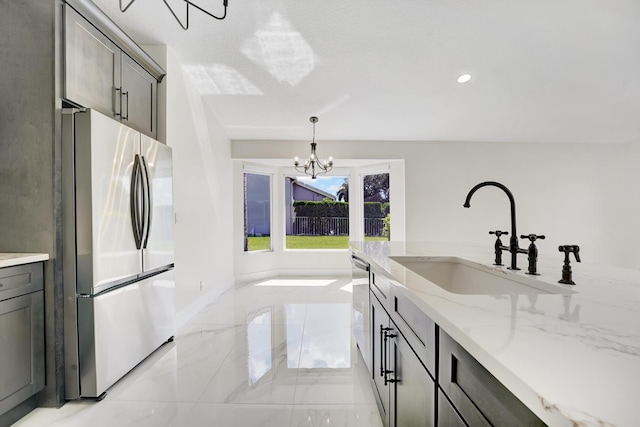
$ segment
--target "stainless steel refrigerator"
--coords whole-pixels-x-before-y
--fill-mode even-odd
[[[65,365],[66,399],[76,399],[81,397],[102,398],[107,389],[165,342],[172,339],[175,329],[175,298],[173,229],[172,154],[171,148],[96,111],[91,110],[63,109],[62,177],[63,181],[63,277],[65,293]]]

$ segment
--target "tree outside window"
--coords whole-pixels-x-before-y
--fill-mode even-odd
[[[389,173],[381,173],[377,174],[366,175],[363,177],[364,215],[364,232],[365,240],[390,240],[390,236],[391,232],[390,227],[390,196]]]

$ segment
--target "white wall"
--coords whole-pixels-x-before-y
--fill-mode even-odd
[[[180,60],[171,49],[144,47],[167,70],[162,95],[166,97],[166,131],[166,143],[173,148],[174,186],[174,203],[177,220],[175,227],[175,263],[178,322],[183,322],[205,305],[233,285],[234,281],[232,242],[233,211],[230,201],[233,195],[230,179],[233,175],[230,154],[230,142],[220,125],[184,73]],[[164,55],[166,62],[161,62]]]
[[[489,180],[501,182],[513,192],[516,201],[518,234],[544,234],[548,239],[538,242],[540,256],[561,259],[557,246],[561,244],[580,244],[583,262],[592,262],[640,269],[640,198],[637,193],[640,180],[640,144],[521,144],[444,142],[322,141],[323,151],[332,153],[337,165],[341,159],[405,159],[406,235],[409,241],[450,241],[475,243],[492,247],[494,241],[487,231],[498,228],[510,230],[508,199],[499,189],[489,187],[480,189],[474,196],[469,210],[462,207],[466,194],[475,184]],[[232,158],[276,159],[290,157],[301,141],[233,141]],[[522,257],[521,266],[527,261]],[[526,248],[527,241],[520,244]]]
[[[510,230],[509,201],[500,189],[488,187],[481,189],[473,196],[469,210],[462,207],[467,192],[477,183],[488,180],[501,182],[511,190],[516,200],[518,234],[545,234],[546,240],[538,242],[540,256],[562,258],[557,248],[560,244],[579,244],[583,261],[638,268],[640,264],[640,250],[634,241],[640,230],[640,199],[634,195],[639,176],[636,164],[639,159],[633,145],[593,145],[509,144],[435,143],[412,150],[414,154],[407,157],[407,191],[411,206],[407,211],[407,227],[412,240],[426,240],[471,242],[490,245],[493,240],[487,231],[498,228]],[[527,247],[529,241],[522,241],[521,246]],[[527,261],[522,257],[521,266]]]

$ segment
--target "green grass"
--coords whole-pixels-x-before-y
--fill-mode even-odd
[[[386,241],[390,240],[386,237],[378,236],[365,236],[365,241]]]
[[[349,249],[349,236],[286,236],[286,249]],[[271,250],[270,236],[264,237],[248,237],[249,251]],[[364,241],[387,241],[388,239],[384,237],[367,236]]]
[[[349,236],[286,236],[286,249],[349,249]]]
[[[248,237],[248,241],[249,251],[270,250],[271,248],[270,236],[265,236],[263,237]]]

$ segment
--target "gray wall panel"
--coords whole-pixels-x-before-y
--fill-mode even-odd
[[[55,101],[55,12],[57,3],[53,0],[0,0],[0,94],[3,104],[0,108],[0,252],[44,252],[50,254],[50,261],[46,263],[45,278],[46,347],[47,359],[47,385],[40,397],[41,406],[59,406],[63,395],[59,389],[63,386],[59,380],[62,371],[61,344],[57,319],[62,311],[56,309],[62,294],[55,289],[61,285],[59,270],[56,275],[55,255],[59,229],[55,218],[59,215],[60,186],[58,176],[59,137],[54,137],[57,133]]]

